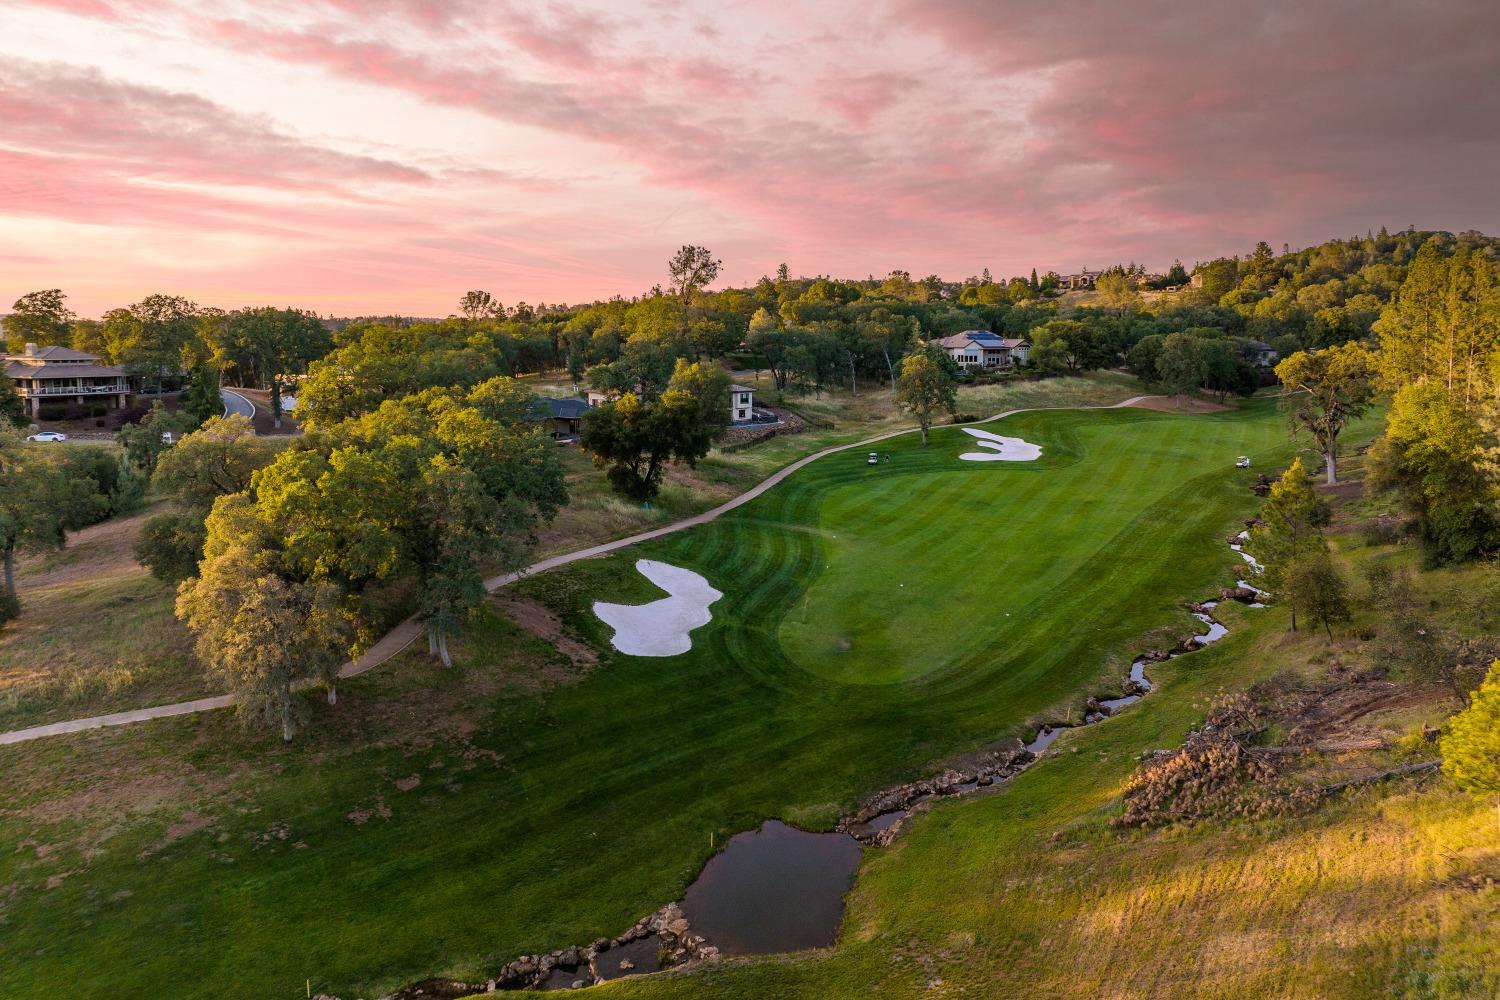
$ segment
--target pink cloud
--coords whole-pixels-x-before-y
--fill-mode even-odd
[[[1142,259],[1156,265],[1246,250],[1258,238],[1299,243],[1406,222],[1453,228],[1500,226],[1487,168],[1499,152],[1500,95],[1492,85],[1500,9],[1480,0],[1373,9],[1354,1],[1103,5],[1075,0],[998,8],[985,0],[893,0],[889,6],[833,0],[814,8],[488,3],[481,0],[327,0],[239,9],[206,20],[194,4],[52,0],[51,7],[106,20],[119,32],[179,32],[238,67],[400,96],[392,105],[452,109],[474,118],[474,135],[436,153],[382,137],[362,146],[299,134],[274,118],[238,112],[205,75],[201,94],[99,75],[80,51],[68,69],[0,61],[0,146],[14,154],[0,161],[0,184],[43,194],[10,214],[122,220],[168,228],[205,220],[254,235],[306,229],[300,209],[278,214],[252,198],[317,196],[323,265],[290,250],[242,273],[303,285],[316,273],[343,297],[367,280],[372,295],[429,295],[476,272],[521,284],[495,289],[504,297],[572,299],[638,291],[658,278],[656,260],[686,239],[739,250],[729,273],[749,278],[785,259],[807,272],[867,274],[897,267],[956,276]],[[491,153],[517,125],[556,143],[549,166],[520,168]],[[642,227],[635,201],[674,205],[656,227]],[[614,190],[617,204],[599,204],[597,190]]]
[[[266,120],[236,114],[201,97],[119,82],[92,71],[12,63],[0,65],[0,131],[9,145],[78,157],[97,157],[102,168],[114,173],[196,183],[302,189],[351,188],[368,183],[424,184],[433,178],[423,170],[381,158],[340,153],[284,134]]]
[[[893,105],[903,92],[915,91],[917,81],[906,75],[887,72],[847,76],[830,76],[819,81],[820,100],[825,105],[841,114],[852,125],[862,130],[869,127],[873,118]]]

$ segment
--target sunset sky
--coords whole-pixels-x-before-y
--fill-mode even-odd
[[[1296,246],[1382,226],[1500,230],[1495,164],[1500,161],[1500,4],[1344,2],[931,2],[509,4],[476,0],[324,0],[176,3],[166,0],[8,0],[0,11],[0,310],[29,289],[61,287],[87,316],[161,290],[215,305],[288,304],[329,312],[446,315],[469,287],[535,303],[637,294],[665,277],[665,260],[682,242],[705,243],[724,259],[726,281],[747,284],[786,260],[794,274],[879,275],[896,268],[958,280],[988,267],[999,276],[1139,260],[1154,268],[1249,250],[1257,239]]]

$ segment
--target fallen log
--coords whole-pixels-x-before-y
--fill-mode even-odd
[[[1351,787],[1374,783],[1391,778],[1429,771],[1438,768],[1442,763],[1441,758],[1389,770],[1375,774],[1351,779],[1318,787],[1318,792],[1325,795]]]

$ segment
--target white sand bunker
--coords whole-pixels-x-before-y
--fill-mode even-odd
[[[712,621],[709,606],[724,596],[697,573],[659,561],[642,559],[636,562],[636,570],[671,596],[643,605],[629,605],[595,602],[594,613],[615,630],[611,645],[621,652],[637,656],[670,656],[688,652],[692,646],[690,632]]]
[[[976,438],[980,447],[988,450],[980,452],[969,452],[961,454],[959,459],[969,461],[1033,461],[1041,457],[1042,448],[1018,438],[997,435],[987,431],[964,427],[966,433]]]

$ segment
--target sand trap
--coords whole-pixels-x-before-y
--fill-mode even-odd
[[[988,450],[981,452],[969,452],[961,454],[959,458],[966,461],[1033,461],[1041,457],[1042,451],[1041,447],[1027,442],[1019,438],[997,435],[987,431],[964,427],[966,433],[976,438],[980,447]]]
[[[636,570],[671,596],[643,605],[629,605],[595,602],[594,613],[616,631],[611,644],[622,653],[638,656],[670,656],[688,652],[691,648],[691,631],[709,623],[712,618],[709,606],[724,596],[697,573],[659,561],[642,559],[636,563]]]

